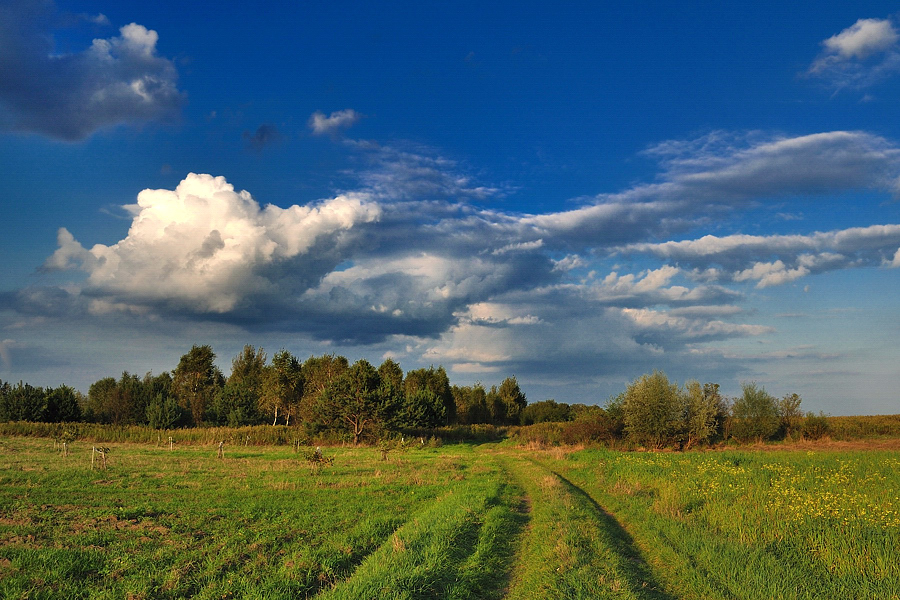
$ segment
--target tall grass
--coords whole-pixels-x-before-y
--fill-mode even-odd
[[[900,567],[896,561],[896,548],[900,547],[900,461],[896,452],[793,452],[763,453],[743,452],[664,454],[634,453],[626,454],[597,450],[574,453],[565,460],[546,459],[546,465],[559,469],[625,523],[678,597],[715,598],[892,598],[900,596]]]

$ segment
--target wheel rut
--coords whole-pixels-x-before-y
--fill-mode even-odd
[[[529,520],[520,541],[510,587],[507,598],[630,598],[652,600],[677,600],[664,587],[623,525],[585,490],[558,471],[536,460],[510,454],[497,457],[525,492],[530,506]]]

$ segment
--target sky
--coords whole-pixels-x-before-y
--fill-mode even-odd
[[[630,3],[295,3],[0,0],[0,380],[45,386],[70,385],[82,391],[102,377],[172,370],[192,345],[210,344],[224,373],[245,343],[306,358],[332,352],[378,364],[390,356],[406,370],[442,364],[455,384],[495,384],[514,374],[528,399],[603,404],[641,374],[661,369],[674,381],[716,382],[731,397],[752,381],[776,396],[799,392],[804,409],[836,415],[900,413],[900,148],[900,14],[890,2]]]

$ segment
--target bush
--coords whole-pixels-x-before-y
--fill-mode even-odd
[[[685,398],[676,385],[669,382],[665,374],[655,370],[652,374],[645,374],[630,384],[625,392],[623,407],[625,430],[628,438],[637,443],[656,449],[676,442],[683,424],[683,416],[685,405]]]
[[[780,426],[780,421],[776,399],[767,393],[763,387],[759,387],[754,383],[746,383],[742,385],[743,395],[735,401],[732,407],[732,413],[733,421],[731,431],[733,436],[740,441],[761,441],[770,439],[776,434]]]
[[[825,413],[821,412],[817,415],[812,412],[808,412],[801,425],[801,433],[804,438],[810,440],[817,440],[829,434],[830,428],[828,417]]]

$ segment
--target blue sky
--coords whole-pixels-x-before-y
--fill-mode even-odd
[[[81,388],[104,376],[170,370],[193,344],[212,344],[223,371],[245,343],[304,356],[334,352],[379,363],[390,355],[406,369],[444,364],[454,383],[495,383],[514,373],[530,400],[601,403],[642,373],[661,368],[674,380],[718,381],[727,394],[738,394],[741,382],[757,381],[773,394],[801,393],[805,409],[840,414],[896,413],[900,371],[900,127],[895,116],[900,88],[900,13],[888,2],[729,5],[650,2],[587,6],[542,3],[334,4],[252,6],[246,3],[4,0],[0,4],[0,179],[3,183],[0,297],[0,379]]]

